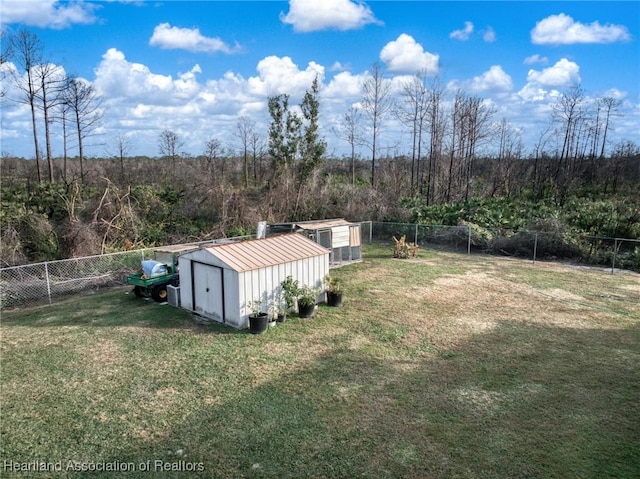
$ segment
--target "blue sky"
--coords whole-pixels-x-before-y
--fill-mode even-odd
[[[561,93],[578,84],[585,90],[587,103],[606,96],[621,100],[610,141],[630,140],[640,145],[640,2],[548,2],[380,1],[358,2],[350,0],[232,1],[108,1],[2,0],[0,18],[5,34],[25,27],[39,36],[44,45],[47,58],[64,73],[79,76],[91,83],[104,100],[104,115],[99,136],[92,139],[89,155],[103,156],[118,133],[132,138],[132,154],[158,155],[158,137],[165,128],[176,132],[184,142],[184,151],[193,155],[201,154],[208,139],[215,138],[231,149],[239,148],[234,133],[238,116],[250,116],[255,122],[256,131],[266,138],[268,120],[266,98],[277,93],[288,93],[297,103],[317,73],[321,79],[321,128],[333,154],[343,155],[349,147],[332,132],[348,108],[361,102],[361,86],[374,62],[380,62],[395,91],[419,69],[426,71],[428,80],[438,76],[450,100],[458,89],[482,98],[496,110],[494,121],[507,120],[521,135],[527,152],[550,123],[552,106]],[[3,75],[2,152],[33,158],[28,109],[13,101],[12,74]],[[391,115],[384,123],[382,145],[393,145],[401,153],[408,152],[408,135]],[[61,128],[54,127],[54,154],[62,155]],[[4,73],[11,73],[12,64],[4,64]],[[362,156],[370,155],[363,146]]]

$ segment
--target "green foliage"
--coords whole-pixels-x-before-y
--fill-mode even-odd
[[[281,282],[282,295],[285,302],[287,308],[287,312],[293,311],[295,304],[296,299],[299,293],[299,284],[298,280],[293,280],[293,278],[290,274],[285,280]]]
[[[320,138],[318,131],[319,103],[317,98],[318,94],[318,79],[316,75],[313,81],[311,91],[307,91],[304,96],[301,108],[304,118],[307,123],[302,136],[301,155],[301,161],[299,167],[299,174],[300,182],[304,182],[321,163],[327,147],[326,142]]]
[[[24,254],[31,262],[39,262],[58,258],[58,240],[56,235],[50,222],[45,215],[34,213],[29,213],[21,218],[18,229]]]
[[[268,109],[272,120],[269,129],[269,154],[274,161],[276,165],[283,165],[288,166],[292,164],[298,151],[300,139],[300,131],[301,121],[297,114],[289,110],[289,95],[282,94],[268,98]]]
[[[608,199],[594,200],[572,197],[561,208],[549,200],[533,201],[522,199],[496,198],[476,198],[463,202],[426,206],[421,199],[410,198],[401,200],[400,204],[411,212],[412,221],[421,224],[432,224],[452,226],[470,223],[485,228],[519,231],[524,229],[566,231],[601,236],[635,238],[640,237],[640,208],[637,203],[630,200]]]
[[[19,222],[25,215],[34,214],[41,214],[54,221],[60,221],[68,217],[69,194],[64,184],[54,183],[46,183],[31,185],[21,182],[3,186],[0,213],[0,220],[3,224]]]
[[[299,288],[297,296],[297,300],[299,305],[305,307],[310,306],[316,304],[317,298],[320,293],[319,289],[306,285]]]
[[[613,199],[587,201],[577,198],[572,198],[567,202],[564,213],[567,223],[579,230],[595,236],[627,238],[640,238],[640,205],[636,202],[626,199],[611,198]]]

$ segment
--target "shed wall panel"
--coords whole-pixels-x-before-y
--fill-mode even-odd
[[[350,236],[349,229],[349,225],[343,226],[336,226],[332,228],[332,247],[337,248],[345,246],[349,246]]]
[[[350,246],[354,247],[356,246],[360,246],[361,244],[361,230],[360,225],[355,225],[357,226],[351,226],[350,229]]]
[[[181,257],[179,260],[180,282],[180,296],[182,308],[193,311],[192,278],[192,264],[191,260]]]
[[[240,310],[240,298],[238,274],[235,270],[224,269],[224,284],[225,306],[225,315],[224,322],[238,328],[245,328],[242,324]]]

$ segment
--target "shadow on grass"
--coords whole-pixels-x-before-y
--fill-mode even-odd
[[[162,439],[130,443],[109,460],[140,462],[152,459],[177,464],[180,460],[204,464],[204,473],[189,473],[189,477],[276,477],[280,478],[351,477],[397,478],[402,477],[605,477],[632,478],[640,468],[640,405],[640,326],[623,329],[575,329],[506,322],[489,331],[483,332],[442,351],[433,351],[414,360],[381,355],[376,357],[362,349],[347,347],[333,348],[302,367],[284,370],[274,379],[247,388],[223,403],[205,406],[162,435]]]
[[[185,310],[173,307],[166,303],[157,303],[150,299],[136,297],[132,292],[130,286],[96,294],[79,296],[51,305],[3,312],[2,321],[5,326],[34,327],[107,327],[136,327],[160,329],[191,329],[200,333],[235,334],[243,333],[215,322],[204,324],[195,320],[193,314]]]

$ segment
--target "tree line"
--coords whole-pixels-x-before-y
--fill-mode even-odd
[[[35,163],[38,182],[44,181],[45,177],[41,170],[42,150],[39,133],[40,125],[44,128],[46,171],[46,181],[55,182],[51,139],[51,128],[54,123],[60,124],[63,132],[63,162],[62,175],[66,181],[68,152],[73,141],[77,147],[81,180],[84,178],[84,143],[86,138],[94,134],[103,115],[102,102],[91,84],[79,78],[62,73],[61,69],[45,58],[44,46],[37,35],[27,30],[20,30],[8,36],[0,60],[4,63],[11,60],[17,68],[10,70],[10,77],[19,94],[9,100],[28,105],[30,111]]]
[[[204,150],[195,156],[183,151],[186,142],[170,129],[158,133],[158,157],[131,157],[131,140],[124,134],[115,135],[104,158],[85,158],[83,141],[95,134],[103,113],[103,103],[89,83],[63,74],[43,58],[43,46],[32,32],[19,31],[9,38],[1,60],[12,59],[17,66],[12,78],[20,97],[12,99],[30,106],[35,161],[2,155],[2,255],[3,264],[85,255],[138,247],[199,240],[253,231],[258,220],[284,221],[343,216],[355,220],[419,221],[437,217],[438,207],[472,203],[478,198],[551,203],[561,210],[568,203],[575,209],[575,197],[588,201],[630,201],[640,181],[640,147],[629,140],[610,145],[608,139],[621,102],[607,97],[591,101],[579,86],[562,93],[532,152],[525,152],[519,130],[500,118],[489,102],[460,90],[450,96],[438,80],[418,73],[405,81],[396,95],[378,62],[361,85],[362,100],[348,109],[331,133],[348,143],[350,154],[339,159],[327,154],[327,143],[320,133],[320,84],[316,77],[298,105],[292,105],[290,95],[280,94],[266,99],[270,122],[266,136],[258,131],[254,120],[243,115],[235,121],[235,145],[226,145],[217,137],[208,138]],[[389,120],[398,120],[410,135],[409,149],[383,135]],[[63,128],[63,157],[54,159],[49,138],[53,124]],[[631,207],[619,220],[634,226],[626,231],[633,235],[640,211]],[[363,158],[358,152],[364,148],[371,155]],[[40,154],[42,135],[45,143],[44,153]]]

